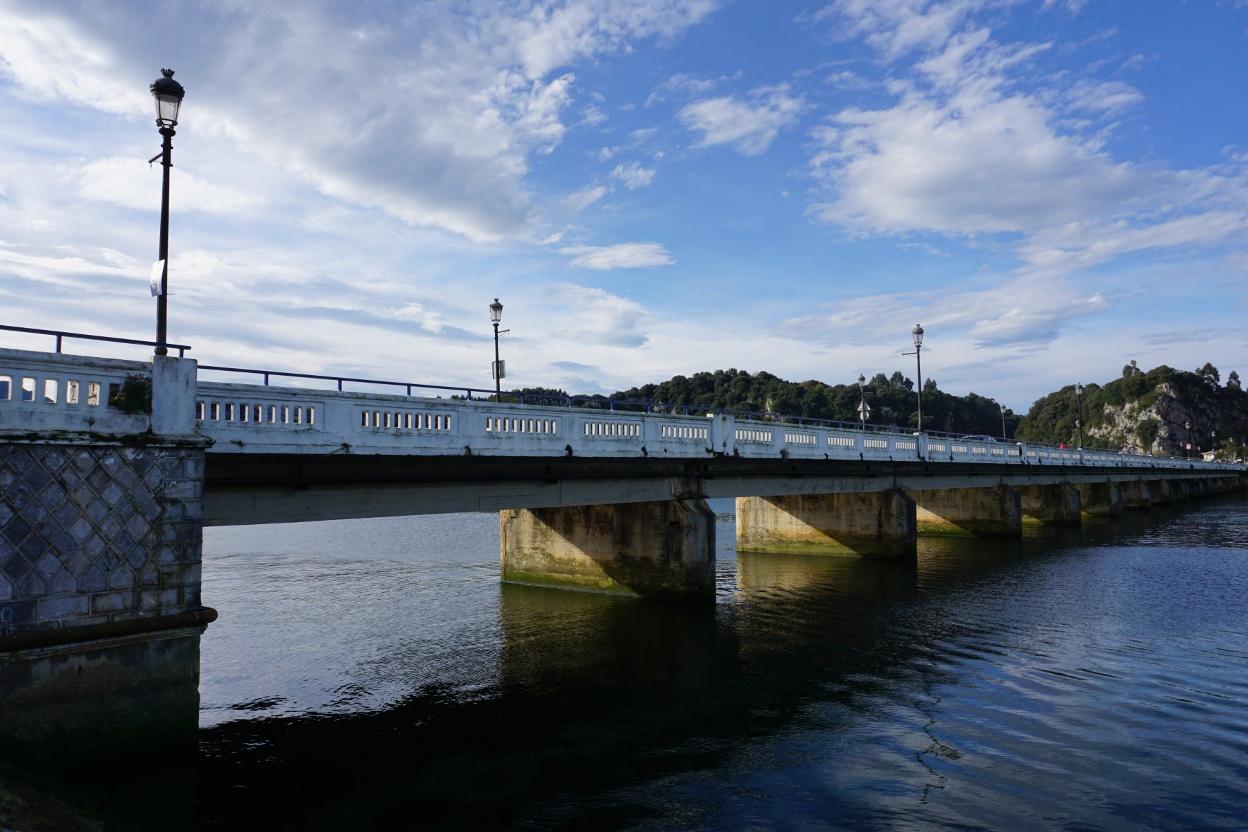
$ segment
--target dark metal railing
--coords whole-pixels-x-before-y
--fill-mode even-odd
[[[335,382],[338,391],[342,393],[344,383],[352,383],[405,388],[406,394],[411,397],[413,389],[452,391],[457,394],[462,393],[471,401],[474,393],[486,394],[477,398],[494,397],[496,392],[491,389],[397,381],[345,376],[306,373],[211,365],[199,365],[198,370],[255,375],[262,376],[264,386],[269,386],[271,377],[294,378]]]
[[[163,346],[178,350],[179,357],[184,357],[186,351],[192,349],[188,345],[168,343],[163,344],[159,342],[110,336],[95,335],[84,333],[17,326],[0,324],[0,330],[51,336],[55,339],[55,353],[62,354],[63,339],[87,340],[155,347]]]

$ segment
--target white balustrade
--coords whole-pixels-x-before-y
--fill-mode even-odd
[[[208,452],[257,453],[337,453],[435,455],[654,457],[706,458],[717,454],[762,459],[768,458],[967,462],[1012,465],[1207,469],[1243,471],[1243,465],[970,439],[867,432],[850,428],[785,425],[724,415],[694,416],[601,411],[588,408],[506,404],[461,398],[448,399],[200,381],[193,400],[194,430],[214,441]],[[131,375],[151,379],[150,363],[0,349],[0,431],[88,431],[99,434],[134,434],[149,430],[152,418],[144,414],[126,414],[108,402]]]

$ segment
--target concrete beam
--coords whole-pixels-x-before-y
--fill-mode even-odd
[[[666,597],[713,603],[715,588],[715,515],[703,499],[684,498],[654,502],[539,509],[503,510],[500,514],[500,553],[502,580],[506,582],[631,596]]]
[[[1106,481],[1095,483],[1081,483],[1076,486],[1079,492],[1081,513],[1091,517],[1113,517],[1120,516],[1123,512],[1122,495],[1118,484]]]
[[[1079,526],[1081,521],[1081,498],[1078,488],[1068,482],[1050,486],[1030,486],[1019,489],[1024,522],[1055,526]]]
[[[741,497],[736,500],[736,534],[738,551],[771,551],[816,554],[847,554],[867,557],[914,558],[916,551],[916,507],[914,499],[899,488],[881,492],[773,497]]]
[[[917,526],[919,534],[989,537],[1021,537],[1022,521],[1021,498],[1017,490],[1003,486],[988,488],[969,488],[923,491],[914,494],[917,504]]]

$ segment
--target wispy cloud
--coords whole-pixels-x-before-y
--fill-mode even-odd
[[[571,257],[571,266],[601,271],[620,269],[657,267],[673,265],[676,261],[661,244],[651,242],[620,243],[609,246],[578,246],[561,248],[560,252]]]
[[[708,147],[727,144],[743,155],[755,156],[765,152],[780,131],[795,124],[803,108],[802,96],[790,94],[789,85],[757,87],[744,99],[730,96],[705,99],[689,104],[680,110],[679,118],[686,127],[702,134],[697,146]]]
[[[621,181],[627,189],[634,190],[649,186],[655,177],[656,170],[652,168],[646,168],[636,162],[629,162],[616,166],[611,172],[612,177]]]

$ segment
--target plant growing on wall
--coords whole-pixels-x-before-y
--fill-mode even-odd
[[[109,405],[115,407],[128,414],[150,414],[152,410],[152,384],[150,378],[140,374],[131,374],[119,385],[114,387],[110,394]]]

